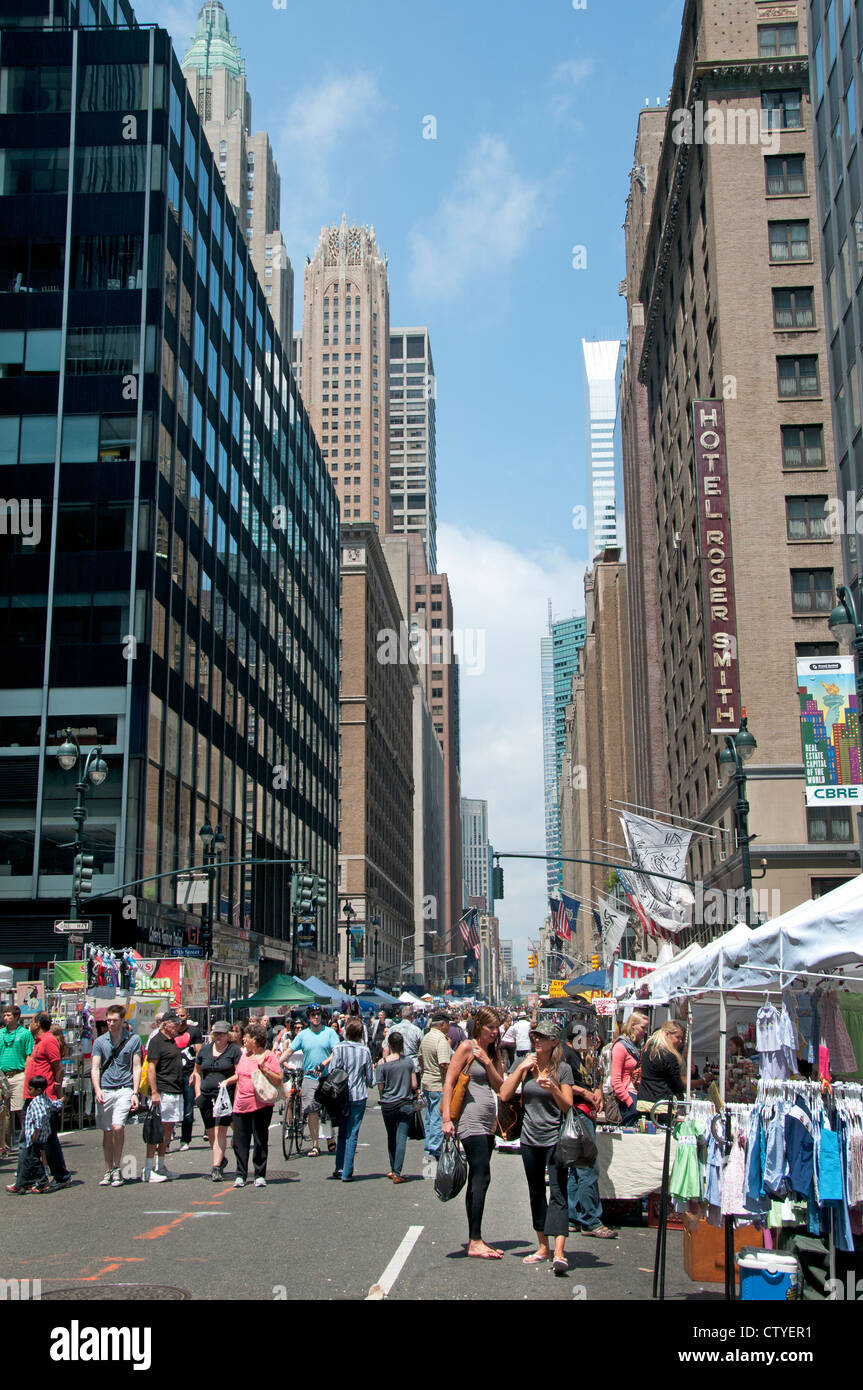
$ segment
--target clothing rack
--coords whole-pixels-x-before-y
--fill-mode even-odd
[[[650,1112],[649,1120],[666,1126],[666,1130],[654,1266],[652,1298],[664,1301],[665,1291],[666,1258],[669,1194],[670,1159],[672,1131],[679,1112],[693,1111],[698,1107],[712,1109],[711,1103],[700,1099],[669,1099],[658,1101]],[[660,1112],[664,1108],[664,1121]]]

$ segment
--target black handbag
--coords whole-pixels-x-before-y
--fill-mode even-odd
[[[468,1175],[468,1165],[464,1154],[456,1139],[447,1135],[444,1140],[444,1146],[438,1164],[434,1184],[435,1193],[440,1200],[446,1202],[457,1196],[465,1185]]]
[[[423,1110],[422,1106],[415,1106],[411,1118],[407,1137],[410,1140],[425,1140],[425,1122]]]
[[[142,1139],[145,1144],[158,1146],[163,1143],[165,1137],[160,1104],[150,1104],[142,1128]]]
[[[554,1153],[554,1161],[558,1167],[570,1167],[589,1168],[595,1165],[598,1153],[596,1144],[584,1116],[573,1106],[563,1120]]]

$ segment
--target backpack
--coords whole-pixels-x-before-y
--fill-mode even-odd
[[[315,1091],[315,1100],[333,1121],[340,1119],[349,1102],[349,1085],[348,1074],[343,1068],[334,1067],[321,1080]]]

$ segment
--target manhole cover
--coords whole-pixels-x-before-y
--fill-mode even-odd
[[[40,1301],[97,1301],[108,1300],[141,1301],[191,1301],[191,1293],[183,1289],[165,1286],[126,1284],[110,1284],[88,1283],[87,1284],[43,1292]]]

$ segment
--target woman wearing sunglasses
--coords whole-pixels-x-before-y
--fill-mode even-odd
[[[569,1227],[567,1196],[567,1168],[558,1169],[554,1156],[562,1119],[573,1106],[573,1072],[563,1058],[560,1030],[551,1022],[540,1022],[531,1030],[530,1041],[534,1051],[515,1066],[504,1081],[499,1094],[502,1101],[511,1101],[521,1084],[524,1112],[520,1148],[529,1190],[532,1222],[538,1243],[537,1251],[523,1260],[525,1264],[552,1262],[555,1275],[566,1275],[568,1268],[565,1245]],[[547,1198],[545,1185],[546,1171],[549,1179],[549,1194]],[[550,1239],[554,1239],[554,1255],[550,1247]]]

